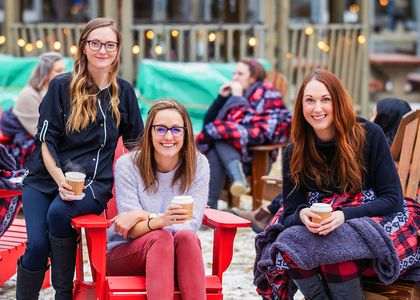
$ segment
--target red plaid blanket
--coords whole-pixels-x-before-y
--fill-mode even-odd
[[[413,267],[420,262],[420,251],[418,243],[417,231],[420,229],[420,204],[413,199],[405,198],[403,202],[403,209],[396,213],[382,217],[377,217],[371,218],[382,226],[388,234],[397,252],[400,263],[400,276],[406,274]],[[287,266],[266,273],[266,281],[258,283],[257,291],[265,300],[281,300],[292,299],[290,281],[286,271]],[[371,190],[365,190],[355,196],[348,194],[341,195],[337,194],[327,196],[327,195],[317,192],[310,192],[307,196],[309,206],[316,202],[320,202],[332,204],[333,209],[349,206],[358,206],[375,199],[375,193]],[[277,222],[283,211],[282,205],[279,210],[268,226],[278,223]],[[256,243],[258,243],[259,236],[257,236]]]
[[[226,141],[242,154],[242,160],[246,162],[251,160],[246,147],[253,145],[278,144],[288,141],[291,119],[292,116],[285,106],[279,91],[270,84],[263,82],[257,82],[245,93],[244,97],[231,97],[226,103],[217,117],[216,120],[206,125],[203,130],[196,138],[197,145],[202,153],[206,153],[212,146],[213,141],[218,140]],[[271,157],[276,158],[277,152],[273,152]]]

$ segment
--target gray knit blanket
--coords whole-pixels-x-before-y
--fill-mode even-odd
[[[312,269],[321,265],[368,258],[372,260],[373,267],[380,281],[386,284],[390,284],[398,278],[400,273],[400,264],[397,252],[390,238],[381,225],[367,217],[350,219],[325,237],[310,232],[303,226],[294,226],[286,229],[280,224],[274,224],[256,237],[256,260],[254,266],[254,284],[258,286],[265,285],[267,280],[266,275],[270,271],[289,268],[282,261],[281,253],[287,253],[300,269]]]

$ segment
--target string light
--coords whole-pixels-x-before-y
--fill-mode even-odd
[[[41,40],[37,40],[35,43],[35,46],[39,49],[41,49],[43,46],[43,42]]]
[[[136,55],[140,53],[140,49],[139,45],[134,45],[132,48],[132,49],[133,54],[137,54]]]
[[[310,35],[313,34],[314,30],[311,26],[307,26],[309,27],[306,27],[304,32],[305,32],[306,35]]]
[[[384,7],[388,5],[389,3],[389,1],[387,0],[379,0],[380,5]]]
[[[70,47],[70,52],[73,56],[76,55],[77,51],[77,46],[73,45]]]
[[[358,41],[360,44],[364,44],[366,41],[366,40],[365,36],[361,34],[361,35],[358,36]]]
[[[287,52],[286,57],[287,59],[291,59],[292,57],[292,56],[291,52]]]
[[[18,39],[17,41],[17,45],[20,47],[24,47],[26,43],[25,40],[21,39]]]
[[[32,43],[28,43],[25,45],[25,49],[27,52],[31,52],[33,49],[34,48]]]
[[[53,45],[53,48],[58,51],[59,50],[61,49],[61,43],[59,41],[55,41]]]
[[[0,35],[0,45],[3,45],[5,43],[6,39],[7,38],[3,35]]]
[[[171,33],[172,37],[176,38],[177,37],[179,36],[179,31],[177,30],[172,30]]]
[[[150,30],[146,32],[146,38],[152,40],[154,37],[155,36],[153,31],[151,30]]]
[[[349,11],[353,13],[358,13],[360,9],[359,5],[355,4],[351,4],[349,7]]]
[[[161,55],[163,51],[163,49],[161,45],[156,45],[155,48],[155,52],[157,55]]]
[[[211,32],[210,34],[209,32],[208,39],[210,42],[214,42],[216,38],[216,34],[213,32]]]
[[[323,41],[318,41],[317,45],[320,50],[321,48],[321,50],[325,47],[326,43]]]
[[[256,38],[254,37],[250,37],[248,41],[249,46],[253,47],[256,46],[257,42]]]

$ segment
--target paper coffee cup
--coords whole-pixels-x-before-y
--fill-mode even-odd
[[[331,216],[332,210],[332,209],[331,205],[323,203],[314,203],[310,208],[312,211],[321,217],[321,219],[315,218],[311,218],[311,221],[315,223],[319,223],[324,220]]]
[[[73,191],[75,195],[81,195],[83,191],[84,187],[84,183],[86,175],[80,172],[66,172],[65,175],[65,179],[67,184],[68,184],[72,187],[72,191]]]
[[[186,195],[182,195],[178,196],[174,196],[172,202],[172,204],[180,205],[181,206],[186,210],[187,210],[188,219],[186,220],[190,220],[192,219],[193,211],[193,204],[194,200],[193,200],[192,196]]]

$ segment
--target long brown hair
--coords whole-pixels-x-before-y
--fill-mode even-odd
[[[356,121],[356,117],[353,108],[351,98],[341,82],[334,74],[326,70],[316,69],[309,73],[305,78],[299,90],[296,100],[291,132],[291,136],[294,143],[294,147],[291,159],[291,177],[296,186],[302,183],[306,185],[305,178],[315,181],[317,187],[322,190],[325,184],[338,184],[339,191],[343,193],[347,192],[358,193],[362,189],[363,183],[364,159],[365,131],[362,125]],[[317,151],[315,143],[316,139],[315,132],[311,126],[305,119],[303,114],[302,103],[304,95],[304,91],[308,83],[314,80],[318,81],[325,85],[331,96],[333,108],[333,123],[335,127],[336,134],[335,139],[337,150],[332,163],[333,169],[330,168],[328,163],[323,159]]]
[[[66,125],[67,131],[71,132],[86,128],[91,121],[95,120],[97,111],[96,107],[96,96],[99,91],[99,89],[94,82],[88,71],[88,62],[84,50],[87,43],[87,37],[93,30],[104,27],[109,27],[115,32],[119,46],[117,50],[116,56],[111,66],[108,76],[112,90],[110,103],[112,111],[118,125],[120,121],[120,114],[118,109],[118,105],[120,101],[118,96],[119,90],[116,77],[118,70],[121,45],[121,36],[116,22],[111,19],[103,18],[97,18],[89,21],[83,30],[80,37],[75,58],[75,62],[70,85],[70,115]]]
[[[156,161],[154,155],[154,148],[152,140],[152,134],[154,118],[159,111],[166,110],[174,110],[180,114],[183,120],[186,130],[183,136],[184,140],[183,145],[180,151],[180,163],[175,173],[172,183],[173,186],[179,179],[181,191],[186,191],[191,185],[195,177],[197,161],[197,152],[193,133],[192,124],[188,113],[183,105],[172,99],[162,99],[154,103],[149,110],[147,119],[145,125],[144,133],[139,143],[137,152],[134,158],[134,162],[138,169],[146,190],[151,187],[156,193],[158,186],[156,171]]]

